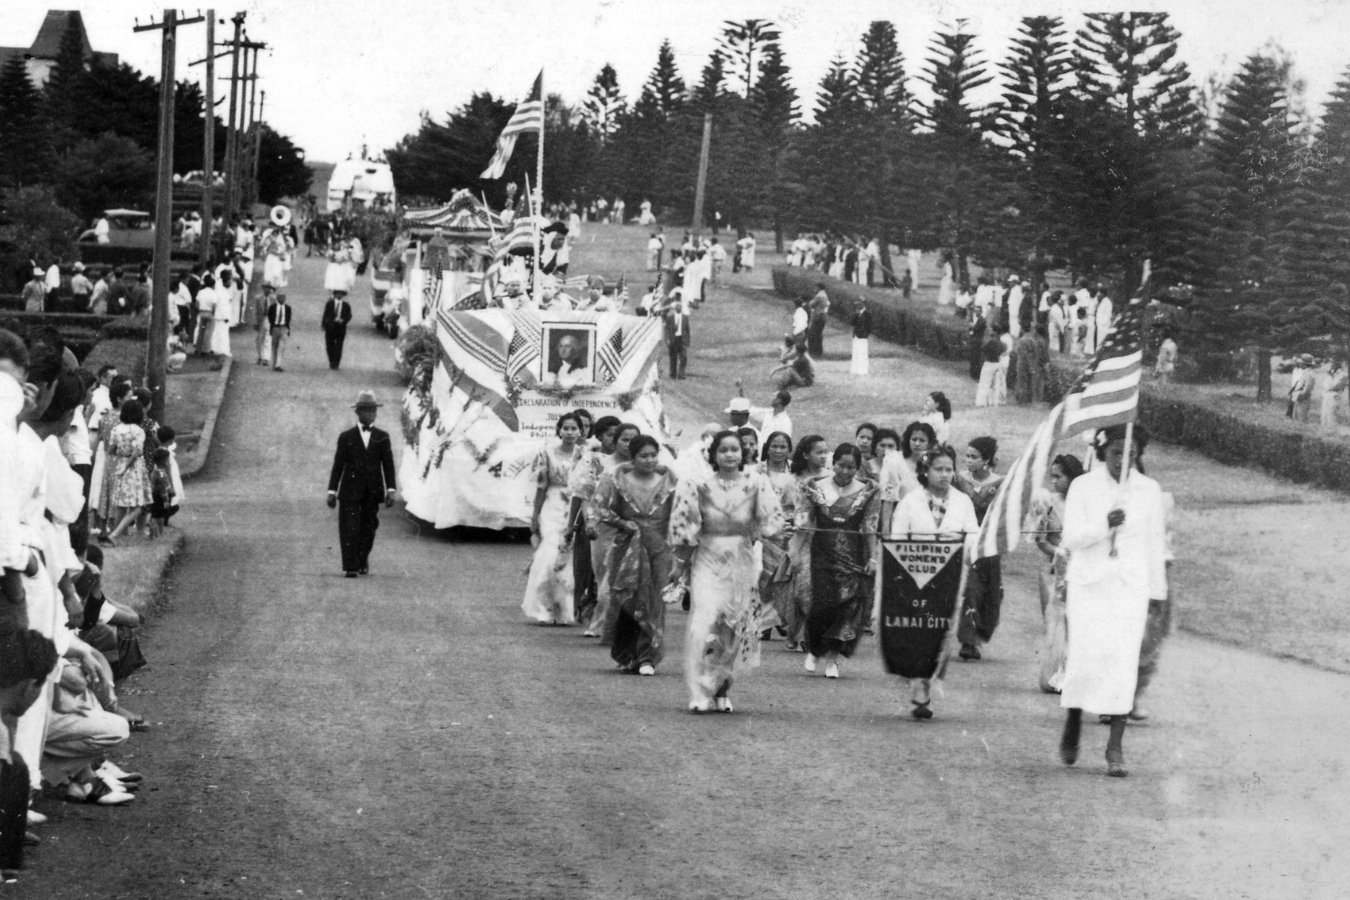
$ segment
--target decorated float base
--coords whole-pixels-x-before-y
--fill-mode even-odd
[[[404,365],[412,377],[404,401],[403,420],[405,443],[398,477],[409,513],[440,528],[467,526],[495,529],[529,526],[535,493],[534,462],[554,435],[558,416],[581,407],[589,410],[595,419],[611,414],[666,443],[667,434],[659,387],[659,361],[663,345],[660,319],[605,313],[484,310],[438,313],[428,341],[404,351]]]

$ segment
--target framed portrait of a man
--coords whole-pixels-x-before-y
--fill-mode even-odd
[[[594,324],[568,323],[552,325],[545,324],[542,331],[543,352],[543,364],[542,381],[565,387],[595,383],[596,341],[596,328]]]

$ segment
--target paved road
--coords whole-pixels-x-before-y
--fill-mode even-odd
[[[1035,599],[1021,590],[1010,591],[1006,623],[984,662],[957,666],[930,724],[908,720],[900,688],[883,674],[870,644],[837,683],[805,676],[798,657],[770,644],[763,667],[740,689],[735,716],[689,717],[678,667],[683,616],[672,616],[670,659],[658,679],[621,676],[578,630],[529,626],[517,613],[530,548],[507,540],[454,541],[385,510],[369,579],[340,578],[334,516],[322,504],[332,445],[358,389],[374,388],[387,403],[381,421],[400,442],[390,344],[357,317],[341,372],[328,371],[318,330],[320,266],[300,260],[296,333],[284,375],[251,365],[251,335],[236,336],[237,364],[207,470],[191,486],[187,542],[169,604],[148,635],[152,667],[133,681],[155,730],[135,737],[128,762],[150,778],[144,801],[120,810],[52,804],[51,836],[15,897],[847,898],[862,897],[1343,897],[1348,778],[1343,721],[1349,678],[1188,638],[1174,639],[1153,701],[1155,723],[1130,729],[1126,747],[1133,774],[1123,781],[1102,777],[1105,728],[1089,728],[1080,765],[1067,771],[1054,760],[1060,712],[1035,689]],[[1014,564],[1010,582],[1033,584]]]

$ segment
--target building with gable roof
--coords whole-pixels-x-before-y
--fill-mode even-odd
[[[57,60],[63,38],[69,28],[76,28],[80,36],[86,63],[97,62],[104,65],[116,66],[119,62],[119,54],[94,51],[91,46],[80,11],[48,10],[44,20],[32,45],[26,48],[0,47],[0,68],[16,56],[26,60],[29,76],[34,86],[40,89],[45,85]]]

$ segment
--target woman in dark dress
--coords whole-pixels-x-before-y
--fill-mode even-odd
[[[602,481],[594,504],[599,520],[615,527],[617,534],[608,564],[612,602],[619,608],[610,655],[622,669],[652,676],[663,655],[664,606],[662,592],[669,580],[673,556],[667,537],[677,477],[668,469],[658,469],[659,442],[649,435],[635,436],[629,446],[632,462],[618,465],[612,477]]]
[[[990,556],[978,559],[973,564],[967,581],[963,612],[958,634],[961,645],[959,655],[963,660],[972,661],[981,659],[979,645],[989,641],[998,625],[1003,597],[1000,556]],[[994,471],[998,446],[996,438],[985,436],[971,440],[965,454],[967,470],[956,475],[952,485],[970,498],[981,524],[1005,477]]]
[[[839,678],[838,659],[852,656],[871,617],[875,566],[875,539],[880,505],[877,485],[856,478],[862,463],[861,452],[852,444],[842,444],[833,452],[833,476],[806,484],[798,509],[798,527],[814,530],[811,539],[811,603],[805,624],[806,670],[814,673],[818,658],[824,657],[826,678]]]

